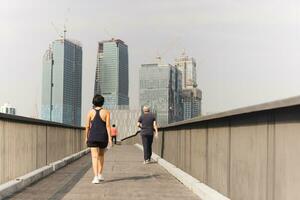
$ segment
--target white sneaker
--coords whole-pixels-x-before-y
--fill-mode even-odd
[[[150,163],[149,160],[144,160],[143,164],[149,164]]]
[[[98,177],[99,182],[100,181],[104,181],[104,178],[102,174],[99,174]]]
[[[97,176],[96,175],[93,179],[92,183],[95,184],[99,184],[100,182]]]

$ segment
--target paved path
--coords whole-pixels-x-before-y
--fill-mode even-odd
[[[106,155],[106,160],[104,172],[105,181],[100,184],[95,185],[90,183],[93,177],[91,166],[90,155],[85,156],[55,173],[20,192],[11,198],[15,200],[19,199],[34,200],[51,199],[56,200],[60,199],[69,200],[75,200],[79,199],[84,200],[97,200],[101,199],[110,200],[159,200],[163,199],[176,200],[195,200],[199,198],[156,163],[146,165],[142,164],[142,152],[134,146],[120,145],[122,146],[114,146]]]

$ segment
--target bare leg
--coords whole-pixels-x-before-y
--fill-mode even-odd
[[[99,169],[98,161],[99,159],[99,148],[96,148],[92,147],[91,150],[92,163],[93,167],[94,176],[96,176],[99,174],[97,173]]]
[[[99,149],[99,152],[98,157],[99,155],[98,164],[98,175],[102,174],[103,170],[104,162],[104,149]]]

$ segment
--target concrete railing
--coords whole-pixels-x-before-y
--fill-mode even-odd
[[[22,117],[3,114],[0,114],[0,184],[11,180],[56,161],[85,149],[83,129],[80,127],[75,127],[51,122]]]
[[[300,199],[300,172],[299,168],[300,162],[300,97],[297,97],[283,100],[235,110],[218,114],[197,118],[190,120],[169,125],[170,126],[160,128],[159,139],[155,140],[153,147],[154,152],[207,185],[233,200],[293,200]],[[126,143],[140,143],[139,136],[131,139]]]

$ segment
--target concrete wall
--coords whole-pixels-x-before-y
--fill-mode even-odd
[[[140,111],[134,110],[116,110],[112,109],[111,111],[110,109],[111,119],[111,125],[115,124],[116,126],[118,131],[117,140],[120,140],[126,137],[136,133],[138,131],[137,122],[140,115]]]
[[[190,121],[173,124],[160,128],[160,138],[153,143],[154,152],[160,155],[165,159],[226,196],[233,200],[291,200],[300,199],[300,172],[299,168],[300,164],[300,97],[241,109],[196,119]]]
[[[73,127],[44,121],[12,116],[1,114],[0,117],[0,184],[8,181],[32,171],[43,166],[77,152],[85,148],[83,129],[79,127]]]

